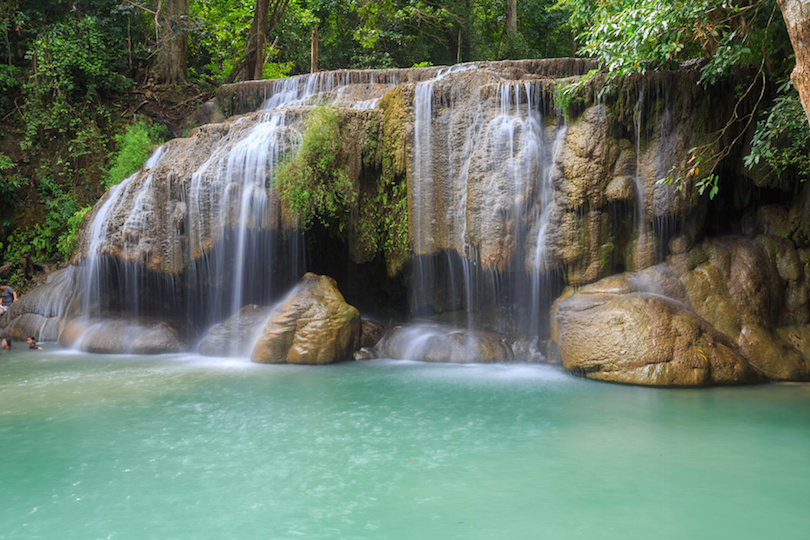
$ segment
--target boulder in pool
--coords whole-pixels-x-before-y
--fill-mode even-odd
[[[67,321],[59,337],[60,344],[67,347],[75,347],[86,352],[114,354],[140,354],[144,355],[181,352],[188,349],[182,333],[165,321],[156,319],[108,319],[76,318]]]
[[[376,321],[363,318],[361,321],[361,347],[372,348],[381,340],[385,333],[386,329],[384,325]]]
[[[473,330],[440,324],[424,323],[415,323],[406,325],[396,326],[389,330],[375,348],[379,357],[397,359],[406,359],[429,362],[484,363],[510,362],[515,359],[510,347],[506,344],[503,336],[493,332]]]
[[[234,315],[223,322],[212,327],[199,346],[199,354],[206,356],[229,356],[244,357],[249,356],[258,330],[266,320],[271,308],[254,304],[249,304],[244,306]]]
[[[272,310],[251,353],[251,360],[258,363],[324,364],[351,359],[354,352],[360,347],[361,321],[358,309],[346,303],[332,278],[307,272],[282,303]]]
[[[592,292],[576,294],[559,302],[556,308],[556,320],[553,339],[558,345],[563,367],[574,374],[601,381],[653,386],[675,386],[685,387],[745,384],[762,382],[766,377],[745,358],[734,341],[714,328],[685,305],[661,295],[641,292],[618,294]]]

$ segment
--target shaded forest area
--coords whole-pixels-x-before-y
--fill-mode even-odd
[[[809,168],[807,121],[789,78],[795,60],[781,12],[775,0],[722,2],[717,0],[666,1],[662,0],[468,0],[446,1],[398,0],[43,0],[39,2],[0,0],[0,201],[0,277],[25,290],[37,274],[64,263],[72,255],[83,218],[104,191],[138,169],[157,143],[186,134],[188,113],[210,98],[216,86],[236,81],[285,77],[315,70],[446,65],[467,61],[558,57],[578,55],[598,58],[609,83],[646,69],[668,69],[692,58],[701,63],[703,85],[711,85],[734,69],[751,71],[752,86],[739,89],[739,99],[756,94],[759,105],[751,115],[728,120],[757,126],[747,165],[772,167],[778,177],[794,183],[804,179]],[[711,174],[715,158],[695,151],[694,162],[707,196],[718,190],[718,178]],[[579,90],[575,83],[564,90],[570,94]]]

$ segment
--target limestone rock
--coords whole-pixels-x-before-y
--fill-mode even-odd
[[[536,336],[526,335],[518,335],[511,339],[510,347],[514,353],[515,360],[531,363],[540,363],[547,362],[551,363],[543,353],[538,345],[538,340]]]
[[[636,196],[635,191],[635,186],[632,178],[628,176],[617,176],[610,181],[606,188],[605,193],[606,200],[609,202],[626,201],[633,201]]]
[[[377,354],[373,348],[366,347],[362,347],[353,354],[353,359],[357,361],[362,361],[371,360],[377,358]]]
[[[810,359],[800,351],[802,346],[792,342],[796,337],[806,333],[796,329],[783,334],[788,340],[784,340],[777,332],[770,331],[758,325],[743,327],[738,340],[739,345],[751,362],[763,371],[771,380],[784,380],[788,381],[803,380],[810,378]]]
[[[578,294],[561,302],[557,311],[557,335],[553,337],[558,345],[564,368],[575,374],[596,380],[652,386],[696,386],[742,384],[762,381],[763,377],[741,354],[733,341],[716,330],[684,305],[660,295],[634,292],[629,294]]]
[[[699,328],[702,335],[720,334],[730,347],[758,372],[772,380],[810,380],[810,327],[808,323],[808,287],[801,262],[802,256],[787,239],[762,234],[754,240],[732,237],[708,240],[685,253],[675,254],[667,261],[634,274],[616,275],[581,288],[572,298],[561,298],[555,304],[552,332],[566,366],[579,373],[628,371],[634,375],[622,375],[627,383],[638,377],[640,358],[654,362],[656,355],[646,350],[652,346],[643,341],[628,349],[637,352],[637,359],[625,360],[623,350],[604,346],[605,356],[598,362],[576,351],[577,343],[586,343],[585,338],[570,338],[571,329],[565,326],[570,321],[577,322],[577,310],[600,314],[595,305],[607,305],[616,310],[613,318],[602,326],[599,318],[594,314],[590,340],[629,342],[631,333],[640,332],[647,337],[646,326],[669,335],[674,325],[666,321],[686,321],[697,318],[686,326]],[[710,372],[704,367],[693,369],[693,384],[718,384],[715,366]],[[650,300],[643,309],[627,300],[640,294],[655,295],[656,301]],[[663,316],[668,312],[655,304],[668,301],[679,307],[683,313]],[[666,383],[673,369],[668,368],[667,374],[657,374],[663,384],[684,384],[680,382]],[[708,353],[704,344],[698,344],[703,356],[710,360],[718,355]],[[681,329],[676,328],[678,337],[688,335]],[[560,339],[564,338],[576,345],[566,346]],[[688,350],[681,342],[674,350]],[[716,344],[724,341],[712,338]],[[571,306],[587,306],[575,309]]]
[[[358,310],[346,303],[333,278],[307,273],[279,306],[272,310],[251,353],[251,360],[260,363],[323,364],[349,359],[357,349],[360,339],[361,324]]]
[[[225,321],[213,327],[199,345],[199,354],[206,356],[232,356],[245,357],[250,354],[257,332],[268,316],[270,308],[253,304],[245,306],[234,315]]]
[[[184,334],[164,321],[147,319],[138,320],[74,318],[68,321],[60,335],[59,340],[62,345],[68,347],[75,347],[87,352],[113,354],[156,354],[180,352],[188,348],[182,336]]]
[[[432,362],[475,363],[511,362],[515,357],[501,335],[493,332],[469,330],[448,325],[421,323],[415,323],[395,327],[387,332],[375,349],[381,358],[405,359]]]
[[[385,333],[385,326],[380,323],[379,322],[367,319],[361,319],[361,347],[366,348],[373,348],[378,343]]]
[[[51,273],[46,282],[28,292],[11,305],[8,311],[0,317],[0,336],[23,341],[29,336],[33,336],[39,341],[54,341],[58,339],[61,319],[65,312],[75,285],[74,278],[74,269],[71,267]]]

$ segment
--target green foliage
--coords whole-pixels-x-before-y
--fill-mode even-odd
[[[751,142],[751,152],[743,159],[747,168],[752,168],[761,162],[767,162],[780,176],[788,169],[794,167],[802,182],[810,176],[810,125],[791,81],[786,79],[779,86],[779,93],[772,106],[761,113],[762,119],[758,124]]]
[[[58,248],[61,255],[67,259],[71,256],[78,246],[78,239],[85,216],[92,208],[92,206],[86,206],[76,211],[67,221],[67,229],[59,236],[58,243]]]
[[[34,68],[33,78],[26,84],[26,88],[36,97],[55,100],[63,98],[70,102],[92,99],[99,91],[122,91],[129,87],[131,81],[117,72],[120,55],[116,52],[117,48],[104,35],[96,18],[88,16],[77,20],[69,20],[54,26],[35,40],[30,53]]]
[[[402,182],[396,182],[386,186],[379,184],[374,206],[378,211],[382,212],[382,245],[383,253],[390,259],[399,257],[408,250],[409,230],[406,184]]]
[[[248,33],[253,15],[255,0],[198,0],[190,3],[190,16],[196,23],[189,33],[189,70],[192,77],[210,76],[219,82],[229,76],[235,62],[244,50]]]
[[[773,0],[750,3],[741,1],[729,2],[722,0],[609,0],[601,2],[595,6],[586,0],[561,0],[560,4],[572,10],[571,25],[584,32],[579,36],[585,46],[578,53],[599,59],[610,80],[647,70],[673,67],[676,62],[697,58],[707,58],[708,62],[702,67],[702,84],[713,84],[731,70],[759,65],[766,56],[777,65],[779,58],[789,54],[786,41],[777,38],[784,37],[784,25],[779,17],[773,17],[778,8]]]
[[[28,185],[28,180],[15,171],[16,166],[9,156],[0,151],[0,196],[5,202],[5,204],[12,204],[17,202],[18,198],[18,194],[22,188]]]
[[[340,115],[335,108],[320,106],[311,111],[306,121],[302,142],[297,152],[278,168],[274,180],[278,195],[283,204],[297,216],[303,229],[309,228],[315,218],[326,227],[343,233],[349,222],[350,215],[357,202],[357,192],[344,167],[345,158],[343,154],[340,130]]]
[[[695,178],[694,189],[701,196],[708,192],[710,200],[714,198],[719,192],[719,176],[710,171],[716,166],[715,161],[701,154],[699,148],[696,147],[689,150],[691,156],[687,162],[687,170],[685,174],[685,178],[679,174],[679,169],[677,165],[673,165],[667,177],[662,178],[657,181],[658,185],[665,184],[674,185],[676,191],[681,191],[688,178]]]
[[[168,137],[168,131],[165,126],[158,124],[150,124],[140,121],[126,127],[124,131],[115,136],[115,140],[118,145],[119,149],[112,159],[112,166],[103,183],[108,188],[119,183],[124,179],[136,172],[147,160],[155,147],[165,141]]]

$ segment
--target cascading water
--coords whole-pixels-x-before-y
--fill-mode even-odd
[[[464,321],[468,326],[476,326],[486,305],[488,317],[514,310],[519,330],[533,334],[538,331],[540,316],[540,293],[545,235],[549,220],[547,209],[553,198],[552,172],[555,150],[564,138],[565,130],[558,121],[545,125],[539,82],[492,81],[492,98],[448,93],[445,88],[438,98],[434,89],[447,77],[461,78],[465,75],[448,71],[435,79],[419,84],[415,91],[414,147],[411,180],[414,218],[411,222],[418,257],[414,265],[412,305],[417,313],[430,314],[437,301],[445,300],[444,311],[465,311]],[[482,193],[496,194],[499,204],[487,218],[489,224],[469,223],[469,197]],[[475,240],[493,224],[497,227],[501,252],[497,256],[499,268],[482,267],[481,246]],[[443,251],[444,255],[428,256]]]
[[[300,277],[303,260],[300,235],[284,220],[271,182],[280,161],[301,143],[301,111],[319,100],[341,104],[352,101],[341,92],[351,84],[389,86],[397,81],[397,72],[331,72],[279,81],[269,86],[262,110],[214,127],[210,136],[203,130],[187,144],[171,142],[159,148],[141,170],[111,189],[94,213],[85,233],[82,261],[77,284],[80,300],[74,304],[72,319],[89,321],[93,327],[103,320],[123,317],[131,321],[158,319],[190,322],[197,330],[231,315],[248,303],[267,304],[284,292]],[[144,239],[155,229],[160,229],[160,243]],[[367,108],[372,101],[364,100],[357,108]],[[162,177],[160,185],[153,181],[154,175]],[[83,336],[73,342],[82,347]]]

